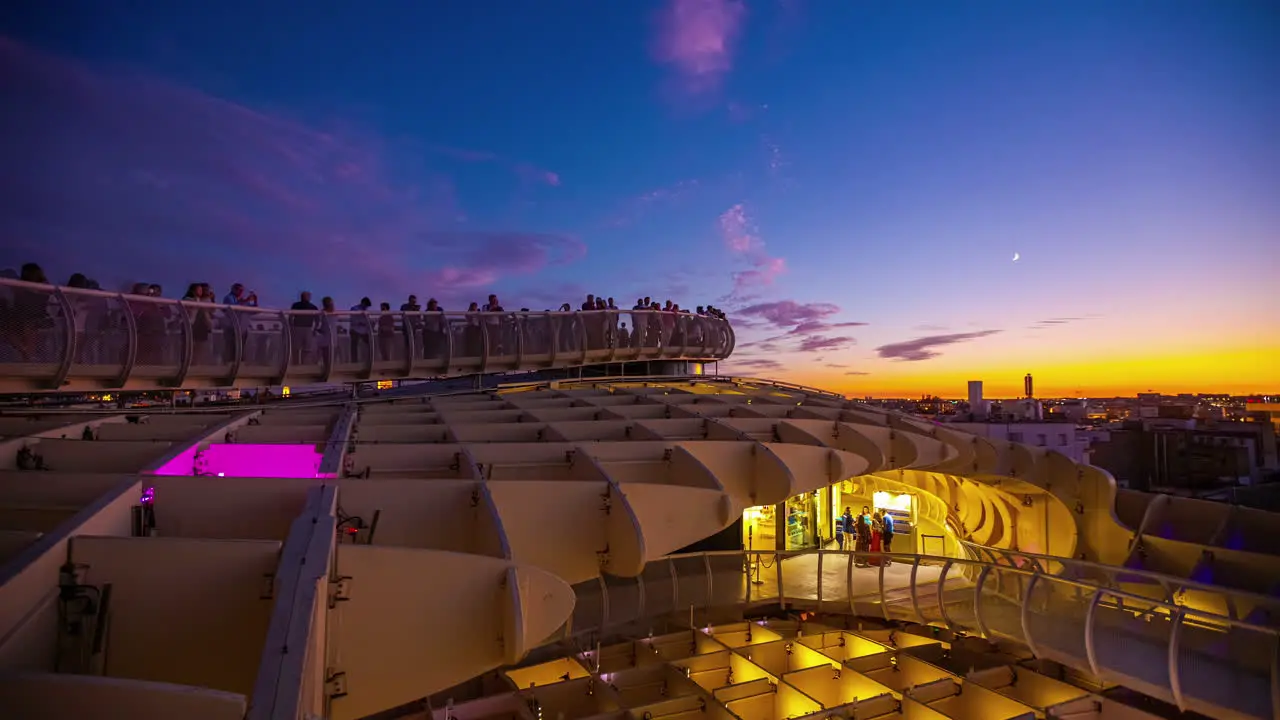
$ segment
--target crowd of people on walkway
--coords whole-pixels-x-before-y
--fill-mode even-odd
[[[313,363],[327,358],[337,362],[360,362],[366,360],[439,359],[451,346],[454,355],[510,354],[519,335],[525,353],[550,353],[552,345],[563,351],[640,348],[701,347],[712,341],[697,318],[726,319],[724,312],[708,304],[691,311],[668,299],[663,305],[649,297],[638,298],[630,309],[619,307],[613,298],[588,294],[578,308],[566,301],[554,313],[585,312],[579,332],[574,323],[523,308],[508,312],[494,293],[483,303],[471,302],[464,313],[448,313],[434,297],[421,305],[417,295],[409,295],[396,313],[389,302],[374,303],[366,296],[345,312],[338,310],[334,297],[324,296],[316,306],[310,291],[302,291],[285,319],[292,363]],[[202,364],[232,363],[239,352],[243,361],[253,362],[279,352],[267,331],[281,324],[280,313],[260,307],[258,293],[234,282],[220,301],[210,283],[191,283],[179,303],[128,302],[129,297],[163,299],[163,287],[156,283],[135,283],[125,295],[125,308],[111,295],[92,293],[66,293],[77,338],[77,362],[93,363],[116,353],[109,336],[133,329],[138,338],[136,364],[171,364],[179,346],[170,339],[187,327],[193,346],[193,361]],[[52,293],[18,287],[0,294],[4,338],[26,362],[38,353],[42,330],[51,327],[59,310]],[[27,262],[18,273],[6,270],[0,275],[35,284],[52,285],[40,265]],[[100,284],[77,272],[62,287],[100,291]],[[341,335],[347,342],[334,342]]]
[[[868,506],[862,506],[861,511],[855,516],[851,511],[851,507],[845,507],[844,513],[835,521],[835,539],[839,549],[844,550],[847,537],[855,552],[890,553],[894,534],[895,522],[892,513],[878,509],[872,512]],[[866,566],[866,560],[859,560],[859,566]]]

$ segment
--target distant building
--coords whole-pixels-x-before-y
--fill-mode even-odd
[[[1247,417],[1254,422],[1267,423],[1271,424],[1275,433],[1280,434],[1280,403],[1253,402],[1252,401],[1245,403],[1245,412]]]
[[[1069,400],[1059,402],[1047,408],[1045,418],[1065,420],[1076,423],[1083,423],[1089,419],[1090,412],[1088,404],[1085,400]]]
[[[1024,389],[1026,398],[1034,398],[1034,387],[1032,374],[1028,373],[1024,379]]]
[[[1090,447],[1091,463],[1107,470],[1122,484],[1132,489],[1181,492],[1197,495],[1211,493],[1226,487],[1257,484],[1278,470],[1275,432],[1263,423],[1219,422],[1202,426],[1191,418],[1145,418],[1125,422],[1120,428],[1110,430]]]
[[[987,414],[987,409],[986,402],[983,396],[983,382],[978,380],[968,382],[968,397],[969,413],[976,418],[985,418]]]
[[[946,423],[945,425],[992,440],[1024,443],[1029,446],[1055,450],[1078,462],[1087,462],[1089,442],[1085,434],[1069,422],[964,422]]]

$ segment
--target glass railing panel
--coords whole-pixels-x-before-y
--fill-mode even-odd
[[[137,380],[161,381],[175,379],[184,360],[187,329],[182,305],[172,300],[131,295],[126,297],[126,304],[133,321],[137,342],[135,359],[130,378]]]
[[[74,320],[70,319],[51,287],[22,283],[1,287],[0,302],[0,349],[8,373],[19,374],[35,382],[52,383],[56,377],[68,350],[69,329],[74,329]]]
[[[682,613],[690,607],[701,608],[707,607],[709,603],[708,570],[706,561],[702,555],[673,556],[669,561],[675,569],[677,587],[678,611]]]
[[[548,364],[551,358],[551,354],[555,346],[554,340],[556,335],[555,331],[556,325],[553,321],[554,315],[540,313],[528,313],[521,316],[519,320],[519,328],[523,345],[523,352],[524,362],[541,365]]]
[[[643,589],[641,583],[635,578],[625,578],[608,575],[602,575],[608,595],[608,610],[609,622],[612,627],[636,621],[647,614],[647,609],[643,607],[642,595]]]
[[[106,383],[117,381],[123,376],[128,360],[130,341],[130,326],[125,316],[127,306],[121,295],[88,292],[80,294],[65,294],[72,309],[75,332],[75,351],[68,377],[83,377]],[[56,332],[56,328],[50,327],[49,332]]]
[[[361,376],[369,366],[373,352],[371,340],[374,334],[372,318],[368,314],[351,312],[337,314],[331,318],[337,340],[334,353],[334,374]]]
[[[285,317],[279,312],[254,308],[235,308],[234,312],[240,336],[240,366],[237,374],[238,378],[266,383],[279,378],[288,356],[286,349],[289,338]],[[235,351],[225,345],[229,339],[224,336],[224,346],[229,356]]]
[[[849,613],[851,586],[857,586],[865,590],[867,585],[874,590],[877,586],[877,573],[859,573],[852,554],[843,552],[823,552],[820,556],[820,588],[815,588],[820,610]],[[878,592],[874,592],[870,599],[878,599]]]
[[[484,330],[487,342],[487,356],[485,365],[486,369],[499,371],[517,368],[518,348],[518,329],[514,316],[510,314],[485,313],[481,325]]]
[[[1086,615],[1093,594],[1076,585],[1064,582],[1047,575],[1040,575],[1038,582],[1034,583],[1029,598],[1023,598],[1026,603],[1025,626],[1036,648],[1042,652],[1052,649],[1057,657],[1075,664],[1082,662],[1087,658],[1083,631]]]
[[[602,588],[597,579],[584,582],[574,585],[575,603],[572,619],[572,633],[576,634],[601,628],[605,621],[605,599]]]
[[[478,312],[466,315],[451,314],[447,316],[453,351],[450,367],[451,372],[460,369],[470,371],[479,370],[484,356],[485,335]]]
[[[645,611],[646,616],[654,616],[667,615],[678,611],[677,602],[675,595],[676,588],[669,562],[665,560],[657,560],[646,564],[641,576],[644,585]]]
[[[1018,642],[1025,642],[1026,638],[1022,625],[1021,608],[1022,597],[1030,584],[1030,577],[1021,571],[1006,567],[992,566],[990,570],[983,579],[981,595],[975,594],[975,612],[990,634],[1006,638]]]
[[[774,552],[756,551],[744,554],[744,565],[746,590],[749,595],[749,602],[769,603],[778,601],[781,595],[778,583],[778,564],[781,556]]]
[[[978,630],[976,601],[974,587],[977,573],[980,569],[980,564],[957,561],[944,565],[939,575],[934,593],[938,597],[940,610],[946,626],[967,631]]]
[[[585,336],[588,353],[588,360],[603,360],[607,358],[615,344],[617,337],[618,313],[606,311],[589,311],[580,313],[580,319]]]
[[[578,313],[555,313],[555,330],[554,340],[556,344],[557,362],[569,362],[580,356],[582,349]]]
[[[289,378],[309,379],[322,377],[327,365],[327,354],[331,344],[330,325],[324,315],[317,311],[296,311],[288,313],[285,325],[289,336]]]
[[[712,603],[717,606],[731,606],[743,604],[747,601],[748,583],[744,565],[744,556],[740,553],[710,553],[707,558],[713,580],[711,587]]]
[[[1080,633],[1080,643],[1088,643],[1087,647],[1077,648],[1071,639],[1062,637],[1065,633],[1052,634],[1051,630],[1037,625],[1037,643],[1056,649],[1065,643],[1100,672],[1107,671],[1163,689],[1169,688],[1170,678],[1167,647],[1173,635],[1174,614],[1163,605],[1145,607],[1120,593],[1100,591],[1085,633]]]
[[[1277,660],[1277,639],[1274,633],[1264,629],[1216,622],[1211,618],[1187,612],[1182,618],[1174,654],[1175,660],[1172,672],[1176,673],[1178,692],[1182,697],[1184,707],[1193,711],[1218,714],[1217,708],[1228,708],[1248,717],[1273,717],[1272,698],[1273,665]]]
[[[959,573],[952,575],[945,559],[930,557],[919,557],[916,563],[914,578],[909,574],[906,578],[910,588],[910,583],[914,583],[914,597],[911,601],[919,621],[928,623],[944,621],[941,598],[939,596],[939,583],[943,578],[944,567],[948,569],[944,588],[947,592],[958,587],[962,588],[968,585]]]
[[[373,333],[370,342],[373,359],[372,367],[374,376],[391,375],[401,373],[408,365],[409,341],[408,333],[413,332],[412,324],[405,324],[408,316],[397,312],[389,311],[370,315]],[[415,337],[414,345],[415,351],[418,345]]]
[[[206,379],[210,381],[228,379],[234,367],[237,351],[235,313],[232,307],[205,303],[183,304],[191,324],[192,350],[187,379]],[[123,333],[116,332],[109,336],[105,342],[121,348],[126,337]],[[94,310],[110,312],[109,307],[102,307]],[[96,350],[101,357],[100,347],[86,348]],[[91,314],[101,316],[100,311]]]

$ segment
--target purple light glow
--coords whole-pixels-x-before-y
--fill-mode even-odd
[[[139,504],[146,506],[154,504],[155,498],[155,487],[148,487],[143,490],[139,500]]]
[[[319,470],[323,457],[314,444],[287,445],[281,444],[211,444],[201,452],[202,474],[223,477],[334,477],[333,473],[321,475]],[[193,454],[182,453],[155,472],[159,475],[193,475]]]

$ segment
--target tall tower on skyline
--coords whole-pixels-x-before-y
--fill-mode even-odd
[[[983,381],[968,381],[968,395],[969,411],[976,417],[980,418],[986,416],[986,407],[983,395]]]
[[[1029,399],[1034,397],[1033,377],[1029,372],[1024,379],[1024,383],[1025,397]]]

